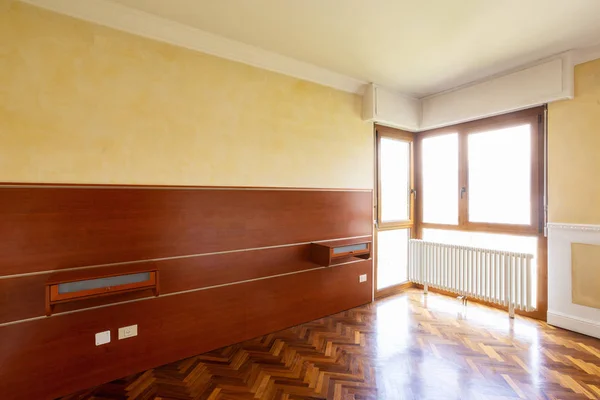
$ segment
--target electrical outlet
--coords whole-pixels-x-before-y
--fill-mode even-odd
[[[98,346],[106,344],[110,342],[111,340],[110,334],[110,330],[101,332],[95,334],[95,342],[96,346]]]
[[[362,283],[367,281],[367,274],[363,274],[359,276],[359,283]]]
[[[137,336],[138,332],[138,328],[137,324],[133,325],[119,328],[118,332],[118,336],[119,340],[132,337]]]

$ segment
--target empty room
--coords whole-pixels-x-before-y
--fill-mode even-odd
[[[0,0],[0,398],[10,400],[61,400],[324,399],[335,400],[472,399],[600,399],[600,0]]]

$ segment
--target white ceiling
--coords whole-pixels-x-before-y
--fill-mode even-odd
[[[400,92],[420,97],[466,84],[567,50],[600,44],[600,0],[168,0],[112,0],[118,3],[209,32],[328,69],[364,81],[373,82]]]

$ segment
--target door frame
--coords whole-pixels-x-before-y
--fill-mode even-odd
[[[374,207],[373,242],[373,271],[373,298],[377,299],[399,293],[413,286],[413,282],[407,281],[379,290],[377,288],[378,266],[378,259],[377,255],[378,245],[378,231],[401,229],[410,229],[410,238],[416,238],[415,223],[415,219],[416,215],[415,210],[415,196],[409,194],[409,220],[403,221],[381,222],[381,201],[380,142],[382,137],[388,137],[405,141],[410,142],[409,163],[409,185],[414,195],[415,185],[415,133],[402,130],[381,125],[375,124],[374,129],[375,157],[375,166],[374,170],[375,174]]]

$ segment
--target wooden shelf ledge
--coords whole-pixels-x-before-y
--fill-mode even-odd
[[[159,269],[154,263],[142,263],[144,264],[124,265],[117,269],[93,268],[73,271],[59,272],[50,276],[45,285],[46,311],[47,316],[51,315],[56,304],[65,303],[100,297],[146,290],[152,290],[155,296],[159,296]]]
[[[311,261],[316,264],[323,266],[331,266],[343,263],[357,259],[369,259],[371,256],[372,246],[372,242],[371,238],[361,238],[357,239],[350,239],[330,241],[325,242],[311,243]]]

